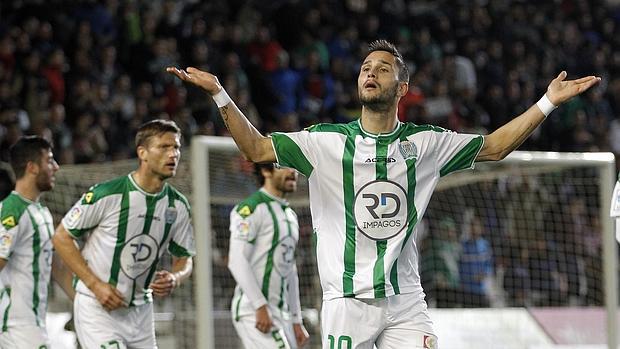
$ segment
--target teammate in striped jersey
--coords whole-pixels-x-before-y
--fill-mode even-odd
[[[65,216],[56,231],[53,242],[59,254],[78,277],[74,307],[74,320],[79,341],[84,348],[156,348],[153,317],[152,296],[168,296],[191,274],[194,245],[189,203],[186,198],[165,180],[175,175],[180,155],[180,131],[174,122],[166,120],[153,120],[141,126],[136,134],[136,144],[139,166],[137,170],[127,175],[91,187]],[[158,261],[166,250],[172,255],[172,271],[157,271]],[[74,239],[86,239],[81,254],[75,245]]]
[[[418,251],[412,236],[416,231],[416,225],[423,215],[439,178],[455,171],[472,168],[474,161],[499,161],[520,145],[556,106],[595,85],[601,79],[591,76],[565,82],[566,73],[562,72],[549,85],[546,93],[536,105],[487,136],[460,134],[437,127],[398,122],[397,113],[398,101],[407,93],[409,77],[407,67],[395,46],[382,39],[370,44],[368,54],[361,65],[358,77],[358,94],[362,107],[360,119],[347,124],[319,124],[300,132],[278,133],[266,138],[256,130],[228,96],[214,75],[191,67],[184,70],[170,67],[166,70],[181,79],[200,87],[213,97],[230,132],[244,156],[254,162],[274,162],[296,169],[308,178],[313,226],[316,233],[318,266],[323,292],[322,321],[322,342],[324,348],[417,348],[436,348],[437,342],[427,310],[418,270]]]
[[[45,139],[35,136],[27,136],[19,139],[10,149],[11,165],[16,177],[15,190],[0,203],[0,280],[1,284],[0,299],[0,348],[14,348],[35,349],[48,348],[50,344],[46,329],[46,319],[48,288],[51,275],[58,284],[62,287],[69,297],[73,298],[74,293],[71,283],[71,274],[54,255],[51,240],[53,232],[53,222],[50,210],[39,202],[40,195],[54,187],[54,175],[59,168],[53,157],[51,146]]]
[[[230,215],[230,225],[229,268],[237,283],[231,307],[234,326],[245,347],[261,349],[295,348],[303,346],[308,340],[308,335],[303,325],[299,297],[298,275],[295,260],[295,250],[299,237],[297,216],[284,198],[287,193],[295,191],[297,186],[297,171],[290,169],[276,169],[273,164],[256,164],[256,170],[261,186],[259,190],[233,208]]]

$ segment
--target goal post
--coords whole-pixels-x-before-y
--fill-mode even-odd
[[[572,213],[588,221],[582,225],[596,224],[587,238],[559,242],[561,246],[573,244],[562,252],[600,247],[603,254],[589,260],[571,255],[559,257],[552,262],[561,266],[554,277],[562,287],[574,289],[574,303],[562,302],[561,306],[604,306],[606,313],[606,333],[608,348],[617,347],[617,272],[616,242],[609,210],[615,177],[615,161],[612,153],[572,153],[516,151],[500,162],[476,163],[476,170],[458,172],[440,180],[423,219],[419,224],[415,239],[421,251],[420,264],[423,285],[426,292],[425,275],[438,272],[424,257],[429,238],[434,235],[446,216],[453,219],[461,239],[467,237],[472,215],[478,214],[489,221],[498,220],[496,233],[489,233],[488,240],[496,242],[507,237],[521,239],[518,243],[525,250],[549,236],[562,239],[572,228]],[[230,320],[230,299],[234,282],[225,269],[228,231],[228,214],[233,206],[256,189],[251,166],[242,159],[233,140],[227,137],[197,136],[192,139],[191,160],[192,200],[197,249],[194,274],[194,293],[196,304],[196,347],[200,349],[234,348],[239,345]],[[311,334],[310,348],[320,348],[318,317],[321,301],[321,293],[311,239],[312,234],[309,207],[307,180],[300,175],[298,191],[288,199],[298,214],[300,222],[300,244],[298,260],[302,309],[304,320]],[[522,304],[516,302],[501,279],[512,283],[514,288],[522,287],[517,279],[512,280],[498,268],[493,283],[496,294],[491,296],[491,307],[500,311],[509,306],[553,306],[540,298],[528,299]],[[453,301],[464,307],[472,306],[468,297],[460,292]],[[506,260],[522,257],[513,255],[490,243],[497,248],[496,257]],[[543,280],[535,280],[544,270],[531,270],[533,283],[543,284]],[[502,198],[495,201],[487,201],[488,195]],[[546,202],[545,206],[537,207],[539,199]],[[575,203],[563,201],[576,198]],[[529,259],[541,263],[530,255]],[[514,348],[523,347],[516,342]]]

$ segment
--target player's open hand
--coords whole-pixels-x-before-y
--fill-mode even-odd
[[[549,85],[546,93],[549,100],[556,106],[557,106],[577,95],[582,93],[602,80],[600,77],[593,76],[589,76],[574,80],[564,80],[567,75],[566,71],[562,71],[555,79],[553,79]]]
[[[149,286],[153,291],[153,294],[158,297],[163,297],[171,295],[173,291],[177,286],[177,280],[174,274],[165,270],[156,272],[155,279]]]
[[[271,329],[273,325],[273,323],[270,316],[267,305],[263,305],[256,310],[256,322],[255,327],[260,331],[264,333],[268,333]]]
[[[309,339],[309,335],[303,324],[298,323],[294,323],[293,326],[294,333],[297,344],[298,347],[301,348],[306,345]]]
[[[174,75],[183,81],[188,82],[196,86],[201,88],[211,95],[217,94],[222,88],[216,76],[208,72],[202,71],[198,69],[193,67],[189,67],[185,69],[181,69],[174,67],[167,67],[166,71]]]
[[[91,289],[100,303],[107,311],[111,311],[123,307],[127,307],[127,304],[124,299],[122,293],[118,289],[111,285],[107,283],[102,281],[98,281]]]

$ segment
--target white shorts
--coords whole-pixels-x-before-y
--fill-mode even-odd
[[[270,332],[264,333],[255,328],[256,320],[254,316],[242,316],[236,322],[233,316],[233,325],[242,342],[245,349],[296,349],[297,347],[291,321],[283,321],[276,317],[272,317],[273,326]]]
[[[26,349],[47,349],[51,348],[46,330],[47,329],[35,326],[21,326],[17,327],[12,327],[8,329],[8,331],[0,334],[0,349],[11,349],[15,348]]]
[[[74,304],[74,322],[79,342],[83,348],[112,349],[152,349],[157,348],[155,337],[153,314],[153,308],[151,303],[133,307],[119,309],[109,312],[102,307],[98,300],[80,293],[76,293]]]
[[[375,345],[379,349],[404,348],[437,349],[437,338],[434,334],[432,321],[428,315],[426,304],[423,299],[423,295],[403,294],[380,299],[369,299],[339,298],[323,301],[321,313],[321,326],[322,348],[327,349],[373,349]]]

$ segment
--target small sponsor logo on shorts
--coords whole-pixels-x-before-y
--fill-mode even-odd
[[[429,349],[435,349],[436,347],[436,339],[432,336],[430,336],[424,335],[424,340],[423,347]]]

